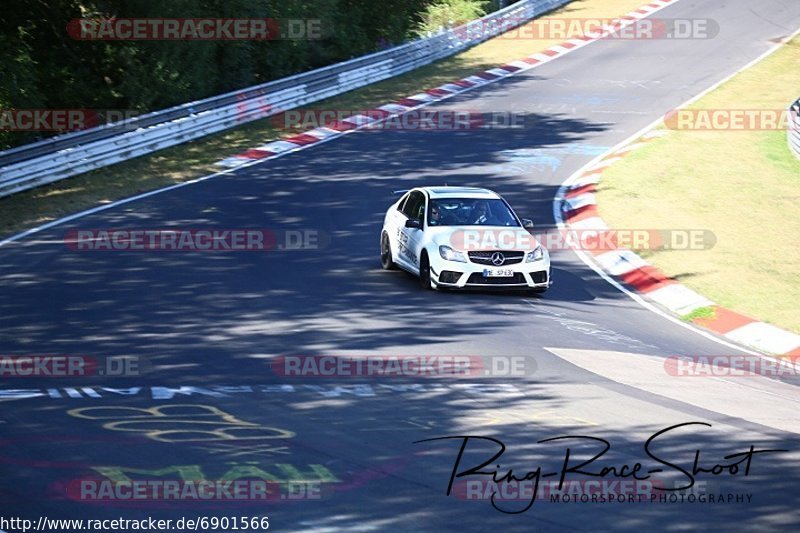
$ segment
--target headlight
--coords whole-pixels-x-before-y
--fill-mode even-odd
[[[528,253],[526,258],[526,262],[533,262],[541,260],[544,258],[544,250],[541,246],[537,246],[537,248],[533,251]]]
[[[439,247],[440,256],[446,260],[460,262],[467,262],[463,254],[445,245]]]

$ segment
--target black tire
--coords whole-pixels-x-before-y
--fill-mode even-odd
[[[433,289],[431,278],[430,267],[429,260],[427,255],[424,251],[420,259],[419,276],[419,282],[422,289],[429,290]]]
[[[389,240],[388,234],[385,232],[383,232],[381,238],[381,248],[380,257],[381,265],[384,270],[396,270],[397,266],[393,260]]]

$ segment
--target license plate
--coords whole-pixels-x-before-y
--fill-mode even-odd
[[[492,270],[488,269],[484,269],[483,273],[483,277],[514,277],[514,272],[510,269],[498,269]]]

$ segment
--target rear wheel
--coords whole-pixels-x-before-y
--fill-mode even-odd
[[[393,260],[391,250],[388,234],[386,232],[382,232],[381,241],[380,257],[381,265],[384,270],[396,270],[396,265]]]
[[[431,279],[431,272],[429,260],[427,255],[424,251],[420,259],[420,267],[419,280],[420,286],[424,289],[434,289],[433,283]]]

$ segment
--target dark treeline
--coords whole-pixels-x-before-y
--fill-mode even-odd
[[[261,83],[368,53],[412,38],[434,4],[472,4],[484,8],[496,7],[500,3],[477,0],[65,0],[5,0],[0,15],[0,109],[114,109],[141,112],[154,110]],[[66,29],[70,21],[87,17],[146,18],[232,18],[319,19],[322,38],[225,41],[89,41],[73,39]],[[0,149],[34,140],[48,134],[9,132],[0,127]]]

